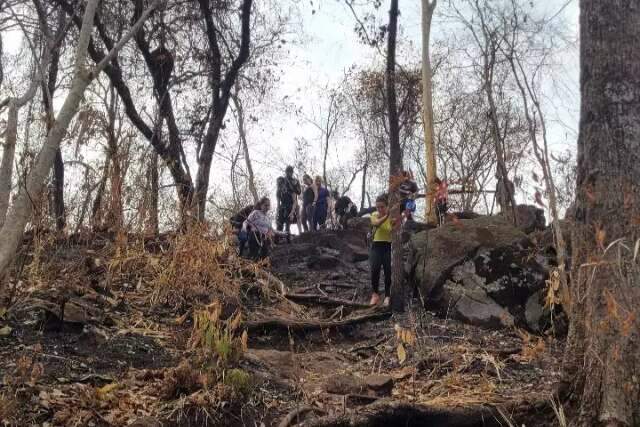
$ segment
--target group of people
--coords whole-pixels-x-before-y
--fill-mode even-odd
[[[318,176],[313,179],[307,173],[303,177],[303,187],[294,175],[294,167],[288,166],[285,170],[285,175],[277,179],[277,217],[275,230],[268,214],[271,208],[271,200],[265,196],[254,206],[246,207],[231,218],[231,223],[238,235],[239,245],[239,253],[242,257],[248,245],[248,258],[259,260],[268,257],[272,243],[278,238],[289,239],[292,225],[297,225],[300,233],[325,229],[331,203],[340,227],[346,227],[348,219],[371,212],[370,257],[372,296],[369,304],[378,305],[381,301],[384,306],[390,305],[391,289],[391,250],[393,229],[413,219],[418,195],[418,187],[410,172],[406,171],[402,173],[402,181],[398,188],[400,199],[400,214],[394,218],[390,214],[389,197],[385,193],[376,199],[375,209],[368,210],[358,213],[357,209],[347,196],[341,196],[336,192],[330,193],[324,184],[322,177]],[[446,182],[436,178],[436,188],[432,195],[439,223],[443,223],[447,208],[448,191]],[[384,274],[384,299],[380,297],[379,284],[383,272]]]
[[[303,176],[303,186],[295,176],[293,166],[287,166],[284,176],[278,177],[276,181],[277,191],[276,227],[274,228],[268,215],[271,208],[271,201],[268,197],[264,197],[255,205],[248,206],[237,213],[229,220],[238,237],[239,245],[239,253],[242,257],[248,248],[248,256],[252,259],[263,259],[267,257],[273,242],[278,239],[290,239],[291,225],[297,225],[299,233],[314,231],[326,228],[329,215],[334,213],[336,225],[340,227],[345,227],[348,219],[357,216],[358,210],[348,196],[340,196],[338,192],[330,192],[325,185],[321,176],[316,176],[314,180],[308,173]]]

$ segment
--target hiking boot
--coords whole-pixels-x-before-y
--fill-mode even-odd
[[[373,293],[371,298],[370,303],[371,306],[375,306],[379,304],[380,300],[380,296],[376,293]]]
[[[383,302],[383,306],[385,307],[389,307],[390,305],[390,297],[385,297],[385,298]]]

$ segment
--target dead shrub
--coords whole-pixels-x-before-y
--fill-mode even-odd
[[[17,402],[11,397],[5,394],[0,394],[0,420],[9,423],[15,421],[16,411],[17,413],[18,406]]]
[[[183,360],[177,367],[166,371],[160,392],[161,397],[167,400],[173,399],[183,395],[189,395],[203,388],[207,382],[205,375],[192,368],[191,363],[187,360]]]

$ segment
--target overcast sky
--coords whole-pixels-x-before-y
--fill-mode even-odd
[[[322,0],[319,5],[302,7],[302,26],[306,39],[305,43],[291,47],[286,61],[285,74],[278,91],[280,97],[287,96],[308,115],[323,102],[318,93],[318,87],[336,85],[344,76],[345,70],[355,64],[364,67],[380,63],[383,59],[378,51],[362,44],[353,30],[357,22],[342,0]],[[550,140],[553,150],[561,150],[575,147],[579,115],[578,68],[578,51],[577,47],[566,54],[566,61],[558,71],[557,82],[548,82],[544,106],[550,129]],[[301,123],[292,114],[281,114],[270,126],[263,123],[251,130],[257,161],[262,162],[261,177],[271,179],[280,172],[286,163],[294,161],[294,139],[303,137],[316,144],[319,155],[319,133],[312,126]],[[418,63],[421,45],[420,1],[400,1],[400,31],[413,46],[403,49],[398,59],[400,63]],[[554,13],[563,10],[559,17],[564,19],[576,39],[578,34],[578,4],[577,0],[565,6],[567,0],[549,0],[545,2],[536,2],[536,8]],[[351,153],[348,139],[339,141],[329,157],[331,162],[344,162]],[[447,31],[447,19],[436,13],[432,28],[432,37],[435,42]],[[381,19],[385,19],[388,11],[388,2],[384,1],[379,13]],[[267,147],[262,141],[270,141]],[[436,88],[434,98],[439,95]]]

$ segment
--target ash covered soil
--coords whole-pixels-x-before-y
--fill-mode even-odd
[[[231,242],[201,234],[144,239],[136,236],[88,236],[32,243],[3,289],[0,317],[0,417],[3,425],[187,426],[398,425],[480,426],[517,425],[556,425],[550,406],[555,383],[559,382],[563,343],[548,330],[535,331],[523,321],[493,328],[469,324],[469,319],[424,305],[421,298],[412,299],[404,314],[394,314],[382,307],[367,307],[370,291],[366,243],[362,229],[306,234],[274,248],[271,265],[255,265],[234,256]]]

